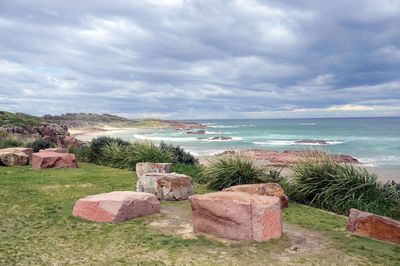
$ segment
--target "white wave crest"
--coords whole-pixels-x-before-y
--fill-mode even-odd
[[[297,145],[314,146],[333,145],[341,144],[344,142],[340,141],[326,141],[326,144],[320,143],[295,143],[299,140],[272,140],[268,141],[264,141],[266,142],[258,141],[253,142],[253,144],[267,146],[284,146]]]

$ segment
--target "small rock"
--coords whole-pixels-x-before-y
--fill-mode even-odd
[[[193,181],[191,177],[186,175],[174,173],[146,173],[138,177],[137,186],[137,191],[150,193],[155,195],[161,200],[183,200],[188,199],[189,196],[193,194]]]
[[[170,163],[162,163],[144,162],[140,162],[136,164],[136,173],[137,177],[139,177],[146,173],[171,173],[172,169],[172,164]]]

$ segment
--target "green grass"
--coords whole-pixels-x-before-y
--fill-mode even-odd
[[[119,224],[104,224],[88,222],[70,215],[76,200],[88,195],[119,190],[135,190],[136,177],[132,171],[82,163],[78,169],[62,169],[32,170],[28,167],[0,167],[0,265],[39,265],[58,264],[113,265],[284,265],[290,263],[294,265],[328,265],[352,262],[356,261],[363,265],[399,265],[400,246],[349,236],[344,230],[345,218],[302,205],[292,204],[284,212],[284,222],[298,225],[327,239],[330,243],[328,249],[315,253],[292,253],[287,251],[291,246],[290,236],[286,235],[281,239],[262,243],[223,243],[200,236],[193,239],[186,239],[179,235],[167,234],[148,226],[151,222],[165,218],[163,214],[140,218]],[[187,201],[181,202],[163,202],[162,206],[174,206],[180,208],[191,208]],[[196,185],[196,193],[208,192],[204,186]]]

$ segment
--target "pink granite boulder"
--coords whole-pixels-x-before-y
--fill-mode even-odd
[[[267,240],[280,238],[282,234],[282,223],[280,202],[278,197],[263,196],[241,192],[218,192],[202,195],[194,195],[189,198],[192,205],[194,231],[212,235],[217,237],[234,240],[242,240],[262,242]]]
[[[102,222],[117,223],[136,218],[149,215],[160,212],[160,204],[156,196],[152,194],[139,192],[125,191],[114,191],[116,192],[105,193],[86,197],[77,201],[73,209],[73,215],[88,220],[98,222]]]
[[[223,189],[224,192],[243,192],[265,196],[272,196],[277,197],[281,200],[280,201],[281,208],[287,208],[288,206],[288,198],[284,191],[280,185],[276,183],[262,183],[258,184],[247,184],[234,186],[227,188]]]
[[[140,162],[136,164],[136,173],[137,177],[139,177],[146,173],[171,173],[172,168],[172,164],[170,163],[162,163],[144,162]]]
[[[77,161],[75,155],[75,154],[66,153],[62,153],[49,151],[44,151],[46,152],[33,153],[32,158],[32,168],[34,169],[51,168],[74,168],[78,167]]]
[[[193,181],[191,177],[186,175],[174,173],[146,173],[138,177],[137,186],[137,191],[150,193],[155,195],[161,200],[184,200],[188,199],[190,195],[193,195]]]
[[[400,244],[400,221],[395,220],[387,217],[377,215],[367,212],[362,211],[355,209],[351,209],[350,212],[346,228],[350,232],[357,235],[376,239],[390,242]]]

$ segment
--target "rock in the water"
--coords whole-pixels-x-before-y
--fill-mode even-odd
[[[296,144],[314,144],[327,145],[328,143],[327,141],[323,140],[314,140],[306,139],[308,140],[303,140],[295,141]]]
[[[39,152],[53,152],[64,153],[68,153],[68,149],[60,148],[49,148],[45,149],[39,150]]]
[[[75,154],[55,152],[49,151],[44,151],[46,152],[33,153],[32,158],[32,168],[34,169],[51,168],[74,168],[78,167],[78,165],[76,159]]]
[[[279,198],[275,197],[263,196],[241,192],[217,192],[203,195],[195,195],[190,197],[193,213],[193,223],[194,231],[212,235],[221,238],[236,240],[252,240],[260,242],[280,238],[282,234],[282,223],[280,203]]]
[[[174,173],[146,173],[138,177],[137,187],[137,191],[150,193],[156,195],[159,199],[164,200],[184,200],[193,194],[193,181],[191,177],[186,175]]]
[[[400,221],[395,220],[387,217],[381,216],[366,212],[355,209],[351,209],[348,219],[347,226],[347,230],[357,235],[367,237],[399,244],[400,242]]]
[[[281,200],[280,201],[281,208],[285,208],[288,207],[288,198],[284,191],[280,185],[276,183],[263,183],[259,184],[249,184],[233,186],[228,188],[223,189],[224,192],[243,192],[265,196],[272,196],[277,197]]]
[[[144,162],[140,162],[136,164],[136,173],[137,177],[139,177],[146,173],[171,173],[172,169],[172,164],[170,163],[162,163]]]
[[[4,149],[0,149],[0,165],[7,166],[21,166],[28,165],[32,154],[33,153],[31,148],[8,148]]]
[[[97,222],[106,222],[117,223],[143,216],[145,216],[160,212],[160,204],[156,196],[148,193],[125,191],[117,191],[115,192],[105,193],[86,197],[77,201],[73,209],[73,215],[89,220]]]

